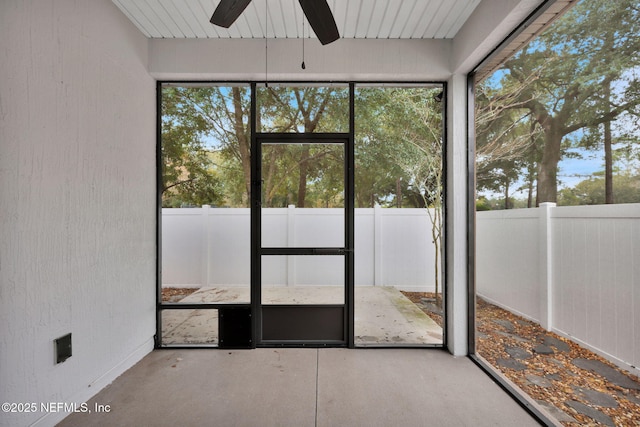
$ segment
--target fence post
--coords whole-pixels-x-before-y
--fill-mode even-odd
[[[376,204],[374,207],[374,237],[373,235],[374,243],[374,286],[382,286],[383,271],[382,256],[382,230],[383,226],[382,221],[382,209],[380,205]]]
[[[203,205],[201,209],[202,227],[202,250],[201,273],[201,284],[204,288],[204,286],[208,286],[209,282],[210,260],[209,229],[209,213],[210,205]]]
[[[540,293],[540,324],[545,330],[550,331],[553,325],[553,263],[552,244],[553,234],[551,218],[551,213],[556,204],[551,202],[545,202],[539,204],[539,271]]]
[[[287,211],[287,247],[295,247],[295,204],[289,204]],[[286,256],[287,269],[286,286],[290,286],[290,285],[295,283],[295,258],[291,256]]]

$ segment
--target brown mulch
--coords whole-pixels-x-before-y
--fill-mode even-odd
[[[569,427],[606,425],[577,412],[565,403],[572,401],[576,401],[599,411],[609,417],[617,427],[640,426],[640,391],[627,389],[609,382],[602,376],[594,372],[582,369],[572,363],[574,359],[580,358],[599,361],[615,369],[640,384],[638,377],[620,369],[605,359],[571,341],[556,334],[545,330],[537,324],[498,307],[478,298],[476,307],[477,353],[514,383],[523,391],[535,400],[549,403],[573,418],[575,421],[562,421],[563,425]],[[584,399],[576,388],[593,390],[604,393],[616,400],[618,406],[614,408],[593,405]],[[570,351],[559,351],[553,347],[554,354],[546,355],[537,353],[532,349],[541,344],[545,336],[552,337],[567,344]],[[434,294],[415,292],[402,292],[412,301],[442,326],[442,317],[424,307],[423,298],[433,299]],[[497,365],[499,359],[506,360],[511,359],[525,365],[525,369],[521,371]],[[525,359],[515,359],[505,351],[507,347],[525,350],[532,355]],[[535,385],[526,378],[532,375],[547,379],[547,386]],[[499,324],[506,320],[513,328]]]
[[[400,291],[402,294],[419,307],[432,319],[443,329],[443,319],[442,315],[431,310],[423,306],[423,301],[426,300],[434,301],[432,302],[439,307],[442,307],[442,302],[441,297],[439,294],[436,300],[436,293]]]
[[[611,418],[616,426],[640,426],[640,406],[627,399],[640,401],[640,391],[623,388],[609,382],[603,377],[591,371],[581,369],[572,363],[573,359],[581,358],[599,361],[617,370],[640,384],[638,377],[621,370],[607,360],[569,340],[554,333],[545,330],[537,324],[498,307],[478,298],[477,305],[477,352],[530,396],[536,400],[548,402],[574,418],[577,422],[562,422],[563,425],[574,427],[586,425],[595,426],[604,425],[587,416],[578,413],[565,404],[569,401],[577,401],[598,410]],[[517,361],[527,366],[523,372],[499,366],[496,360],[510,358],[509,354],[505,351],[505,346],[521,348],[531,353],[531,358]],[[576,387],[598,391],[614,398],[618,403],[618,407],[612,408],[592,405],[576,392]],[[543,336],[551,336],[569,345],[569,352],[556,351],[550,355],[539,354],[532,350],[542,342]],[[532,384],[526,377],[531,374],[551,379],[551,386],[547,387]],[[513,327],[511,332],[494,320],[508,320]]]
[[[162,289],[162,302],[177,302],[181,300],[185,297],[200,289],[201,288],[180,288],[166,287]]]

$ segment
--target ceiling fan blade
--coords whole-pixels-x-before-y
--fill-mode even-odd
[[[334,41],[340,37],[332,12],[326,0],[298,0],[308,21],[322,45],[325,45]]]
[[[221,0],[221,1],[214,12],[210,20],[212,24],[226,28],[229,28],[241,14],[251,1],[252,0]]]

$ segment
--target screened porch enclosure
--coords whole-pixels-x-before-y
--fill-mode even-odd
[[[246,318],[235,321],[246,323],[241,347],[282,345],[305,346],[443,346],[443,188],[442,183],[444,84],[257,84],[216,85],[197,83],[167,83],[161,85],[162,223],[162,273],[158,285],[158,346],[229,346],[228,334],[239,333],[228,320],[245,309]]]
[[[246,38],[233,29],[217,33],[208,21],[216,2],[99,0],[78,6],[78,2],[58,0],[44,7],[34,0],[2,2],[2,39],[8,56],[1,66],[6,76],[2,90],[7,121],[0,131],[7,146],[1,164],[7,180],[4,208],[7,220],[2,281],[11,284],[2,299],[6,322],[3,392],[9,402],[47,402],[53,395],[61,402],[85,402],[148,354],[164,360],[175,350],[152,351],[162,345],[163,323],[171,315],[199,309],[209,322],[234,303],[190,305],[180,294],[164,296],[163,280],[171,275],[169,264],[163,265],[162,207],[251,208],[251,143],[256,133],[270,130],[249,126],[270,109],[250,110],[250,82],[321,82],[355,82],[356,99],[360,88],[399,88],[389,81],[437,83],[423,85],[425,91],[443,91],[447,107],[435,110],[437,115],[446,109],[446,233],[446,264],[446,276],[440,283],[440,294],[446,284],[446,350],[459,359],[474,352],[473,337],[474,248],[473,199],[473,131],[468,119],[473,107],[471,81],[475,72],[484,73],[511,55],[505,46],[523,42],[574,2],[561,0],[496,2],[475,0],[408,2],[331,2],[343,38],[330,46],[321,46],[307,30],[305,70],[301,68],[301,7],[283,8],[285,1],[252,1],[250,8],[269,5],[275,19],[266,32],[246,14],[238,21],[253,32]],[[354,167],[354,209],[397,206],[421,209],[409,191],[410,179],[403,175],[361,176]],[[156,94],[173,86],[193,88],[192,81],[226,83],[208,86],[240,89],[224,93],[224,114],[186,116],[194,133],[173,117],[192,105],[193,98],[161,106]],[[446,377],[453,388],[427,412],[423,405],[410,405],[417,421],[452,402],[459,407],[466,393],[468,404],[455,413],[471,412],[470,420],[479,419],[477,400],[456,379],[456,370],[430,364],[410,367],[421,387],[415,395],[427,402],[434,375]],[[373,248],[356,243],[361,226],[354,223],[354,295],[344,296],[353,303],[355,324],[358,282],[369,271],[359,268],[359,256],[381,254]],[[178,424],[199,418],[191,409],[177,415],[175,407],[152,395],[158,419]],[[67,413],[7,414],[6,422],[12,425],[55,424]],[[381,141],[388,126],[377,126],[358,138],[359,127],[348,122],[348,128],[334,128],[328,132],[354,133],[354,148],[358,155],[360,142]],[[54,364],[52,339],[73,333],[73,357],[63,365]],[[229,369],[209,356],[227,357],[227,351],[208,351],[202,360],[215,374],[203,376],[199,368],[193,378],[206,382]],[[236,399],[234,408],[244,411],[263,396],[271,397],[271,383],[254,383],[252,399]],[[412,130],[399,120],[412,115],[371,112],[363,124],[398,123],[398,128]],[[371,418],[402,406],[397,393],[385,393]],[[169,366],[157,375],[134,377],[134,383],[160,389],[153,379],[182,371]],[[282,405],[263,406],[286,421],[291,400],[278,398]],[[230,150],[199,148],[223,140],[216,133],[236,139]],[[234,396],[232,384],[206,384],[216,395]],[[257,364],[241,356],[230,358],[240,373]],[[382,162],[356,155],[362,170],[374,171]],[[212,244],[208,251],[233,252],[237,241]],[[400,166],[392,142],[374,147],[389,149],[390,167]],[[163,391],[169,396],[187,396],[170,380]],[[301,210],[296,193],[279,193],[281,199]],[[413,353],[390,351],[393,360],[412,362]],[[252,272],[251,249],[247,260],[237,267],[236,273]],[[249,307],[262,302],[251,293],[251,278],[243,285],[249,288]],[[203,277],[203,263],[189,260],[196,275]],[[505,420],[500,405],[484,413]],[[251,221],[248,227],[236,241],[251,240]],[[375,278],[386,278],[390,263],[384,263]],[[362,376],[384,385],[384,374],[368,375]],[[415,356],[448,355],[444,352],[419,351]],[[340,379],[350,371],[327,367]],[[298,14],[294,20],[281,16],[280,9]],[[367,356],[386,355],[387,350],[361,352]],[[303,411],[322,415],[322,404]],[[209,118],[227,122],[222,127],[210,126]],[[213,170],[226,179],[210,179]],[[238,381],[239,390],[246,389],[246,381]],[[205,284],[188,281],[185,286]],[[125,400],[132,394],[120,391]]]

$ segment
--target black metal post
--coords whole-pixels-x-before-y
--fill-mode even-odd
[[[251,199],[250,213],[251,229],[250,233],[251,237],[251,296],[252,318],[252,346],[254,349],[261,339],[262,322],[261,303],[261,256],[260,252],[261,240],[261,148],[257,138],[257,86],[255,82],[251,82],[251,118],[250,122],[251,140]]]
[[[355,298],[354,281],[354,228],[355,220],[354,207],[355,191],[354,187],[355,181],[354,175],[355,169],[355,83],[351,82],[349,85],[349,133],[348,142],[346,147],[345,166],[345,242],[346,249],[345,260],[346,313],[345,312],[347,329],[346,334],[348,348],[355,348],[354,300]]]

